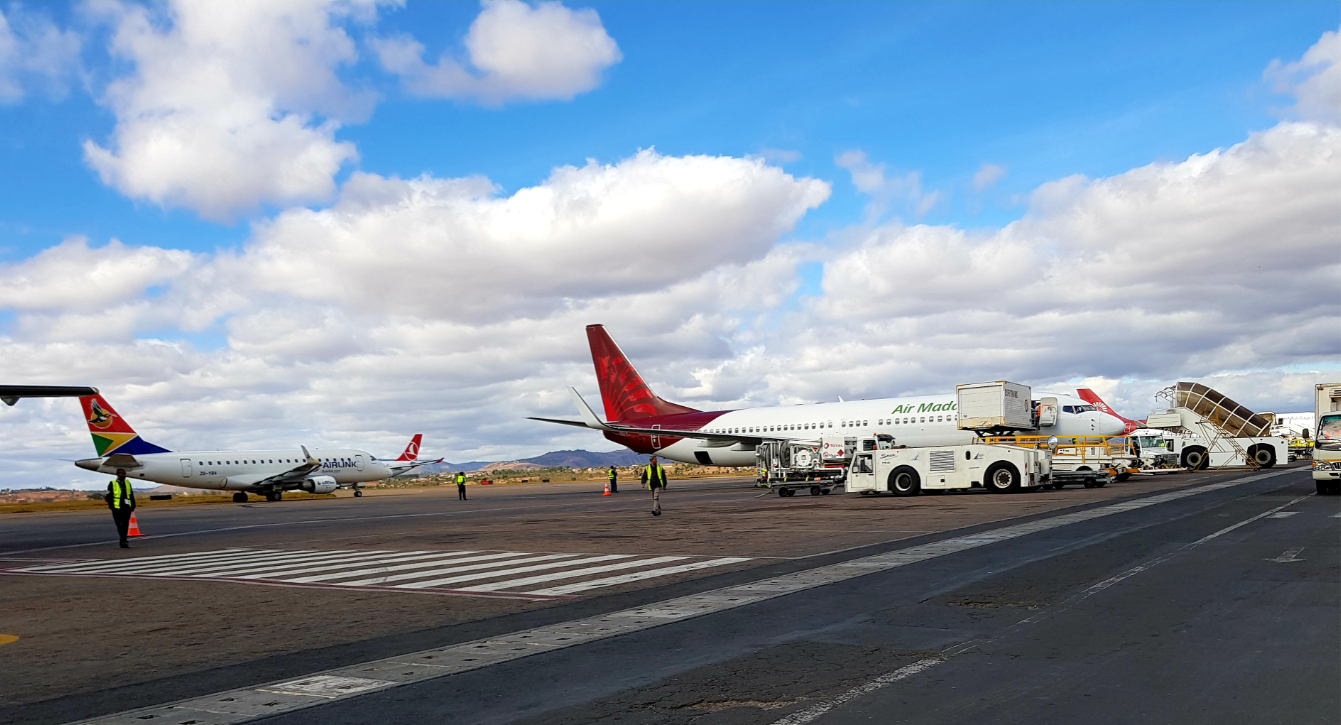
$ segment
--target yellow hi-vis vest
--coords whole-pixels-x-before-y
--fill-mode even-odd
[[[464,474],[458,473],[455,477],[455,483],[458,485],[464,485],[466,478]]]
[[[125,481],[124,491],[118,479],[113,479],[110,484],[110,489],[112,497],[111,504],[113,509],[121,509],[123,502],[128,508],[130,504],[131,486],[129,480]]]
[[[616,471],[613,469],[609,469],[607,476],[609,481],[614,481],[616,478]]]

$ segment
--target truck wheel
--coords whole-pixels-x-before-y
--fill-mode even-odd
[[[776,489],[778,497],[787,497],[787,489],[783,488]]]
[[[993,464],[989,468],[984,479],[985,488],[992,493],[1011,493],[1019,490],[1020,484],[1020,477],[1016,468],[1008,462],[1001,461]]]
[[[1261,468],[1265,469],[1273,467],[1276,462],[1276,457],[1274,449],[1269,446],[1256,446],[1255,449],[1251,454],[1254,463]]]
[[[1062,490],[1065,486],[1067,482],[1061,481],[1054,481],[1051,487],[1055,490]]]
[[[1130,479],[1131,473],[1124,472],[1117,474],[1116,479],[1117,482],[1124,482]]]
[[[824,495],[829,495],[833,489],[829,488],[822,488],[821,490],[821,494]]]
[[[821,495],[821,491],[820,487],[816,486],[812,486],[809,490],[811,496],[817,496]]]
[[[1208,456],[1205,450],[1198,448],[1190,448],[1185,451],[1183,455],[1183,467],[1193,470],[1201,470],[1205,469],[1208,462]]]
[[[916,496],[920,491],[920,477],[914,468],[907,466],[900,466],[890,473],[888,480],[888,490],[897,496]]]

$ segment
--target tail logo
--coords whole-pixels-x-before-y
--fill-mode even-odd
[[[412,441],[407,447],[405,452],[407,456],[413,459],[417,457],[419,450],[419,446],[417,441]]]
[[[104,429],[108,428],[112,425],[115,415],[102,409],[97,400],[90,401],[90,414],[87,421],[90,426],[100,429]]]

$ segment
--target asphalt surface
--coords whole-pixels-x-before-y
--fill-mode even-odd
[[[1257,479],[1243,471],[1136,480],[1103,489],[998,496],[972,495],[869,499],[853,496],[777,499],[727,481],[680,485],[666,516],[648,523],[642,491],[610,501],[576,485],[490,491],[466,508],[441,496],[406,496],[272,505],[187,507],[154,512],[154,539],[138,543],[135,553],[166,553],[268,542],[418,548],[439,544],[528,546],[530,551],[640,550],[650,546],[691,556],[740,555],[748,564],[616,587],[574,599],[544,602],[133,579],[38,576],[2,576],[0,631],[30,636],[0,648],[0,722],[65,722],[585,617],[1000,527],[1216,481],[1249,479],[1243,484],[1063,526],[662,626],[267,718],[266,722],[410,721],[567,723],[982,722],[1337,722],[1341,713],[1341,499],[1314,496],[1306,469]],[[121,555],[103,549],[105,517],[81,514],[0,520],[3,564]],[[104,652],[105,612],[124,601],[145,624]],[[170,663],[159,670],[144,663],[157,657]],[[166,628],[169,638],[156,641],[152,628]],[[76,662],[77,647],[94,656]],[[106,688],[108,674],[125,685]]]

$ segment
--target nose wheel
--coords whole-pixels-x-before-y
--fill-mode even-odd
[[[248,499],[246,492],[235,492],[232,497],[233,503],[246,503]]]

